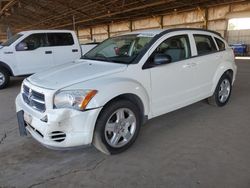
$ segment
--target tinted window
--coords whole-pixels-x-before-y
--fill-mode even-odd
[[[16,50],[19,51],[30,50],[34,50],[40,47],[44,47],[48,46],[46,35],[47,34],[38,33],[36,34],[32,34],[30,35],[19,43],[16,47]]]
[[[171,61],[174,62],[189,58],[191,53],[190,54],[190,49],[189,40],[187,35],[179,35],[181,36],[176,36],[169,38],[159,45],[154,53],[159,53],[168,55],[171,57]]]
[[[195,43],[196,43],[197,51],[198,55],[202,55],[214,52],[215,51],[217,51],[215,44],[211,36],[205,35],[194,35]]]
[[[72,37],[71,33],[48,33],[47,36],[48,34],[48,39],[50,47],[51,46],[64,46],[73,45],[74,43],[73,37]]]
[[[217,38],[215,38],[217,45],[220,51],[221,51],[225,50],[225,43],[221,40]]]

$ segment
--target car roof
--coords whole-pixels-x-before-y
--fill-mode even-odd
[[[221,34],[215,31],[203,29],[201,28],[171,28],[167,29],[153,29],[143,30],[139,30],[128,33],[123,34],[123,35],[132,34],[136,34],[144,36],[154,37],[155,35],[168,33],[178,31],[198,31],[212,33],[217,35],[221,37]]]

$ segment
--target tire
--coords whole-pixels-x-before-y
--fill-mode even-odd
[[[208,99],[208,103],[212,105],[220,107],[225,106],[228,102],[230,98],[232,90],[232,81],[229,75],[225,74],[220,78],[220,79],[215,90],[214,94],[210,97]]]
[[[104,107],[99,116],[96,123],[93,140],[93,145],[99,150],[104,153],[109,155],[112,154],[117,154],[122,152],[129,148],[135,141],[138,135],[140,129],[141,123],[140,112],[136,105],[129,101],[125,100],[121,100],[117,101],[114,101]]]
[[[5,69],[1,69],[0,67],[0,89],[3,89],[7,87],[9,83],[10,77],[9,73]]]

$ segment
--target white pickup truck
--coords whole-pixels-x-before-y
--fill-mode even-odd
[[[28,75],[42,71],[46,69],[50,69],[51,67],[72,62],[77,59],[78,59],[97,44],[86,45],[80,46],[78,39],[74,31],[66,30],[32,30],[18,33],[11,38],[0,46],[0,89],[7,87],[11,76],[15,76]]]

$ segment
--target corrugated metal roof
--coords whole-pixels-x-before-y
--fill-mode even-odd
[[[75,24],[88,27],[93,25],[106,24],[126,20],[131,20],[151,16],[157,16],[163,14],[176,12],[201,7],[207,7],[222,4],[227,4],[235,2],[243,2],[247,0],[67,0],[69,1],[61,0],[0,0],[0,10],[1,24],[10,26],[13,30],[43,29],[68,28],[72,29],[73,19]]]

